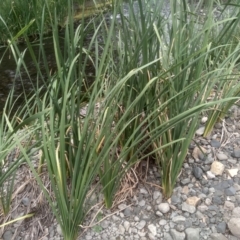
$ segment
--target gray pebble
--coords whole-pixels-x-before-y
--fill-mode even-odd
[[[212,233],[210,236],[210,240],[228,240],[225,236],[219,233]]]
[[[144,228],[146,224],[146,221],[145,220],[141,220],[136,226],[136,228],[140,230]]]
[[[123,212],[126,217],[128,217],[132,215],[132,210],[130,208],[126,208]]]
[[[197,166],[194,166],[193,169],[193,175],[194,175],[196,179],[202,179],[203,172],[201,168]]]
[[[195,207],[184,202],[182,205],[182,211],[185,211],[190,213],[194,213],[196,210],[196,208]]]
[[[121,210],[125,209],[127,206],[128,205],[121,203],[123,204],[119,204],[118,207],[118,209]]]
[[[22,199],[23,206],[24,205],[25,206],[29,206],[30,202],[29,198],[25,197]]]
[[[212,199],[213,204],[222,205],[223,204],[223,200],[218,196],[214,196]]]
[[[217,153],[216,155],[218,159],[218,160],[223,161],[228,159],[228,156],[222,153]]]
[[[181,199],[179,195],[175,194],[173,194],[171,198],[171,204],[174,205],[181,203]]]
[[[145,206],[145,202],[146,204],[145,200],[140,200],[142,201],[139,201],[138,205],[142,207]]]
[[[160,191],[154,191],[153,194],[153,198],[154,200],[161,199],[162,202],[162,195]]]
[[[101,227],[105,229],[108,228],[109,224],[110,223],[106,220],[104,220],[100,223],[101,225]]]
[[[184,178],[186,179],[182,179],[181,182],[184,186],[185,185],[189,183],[190,183],[190,179],[188,178]]]
[[[230,187],[226,189],[225,188],[225,192],[226,196],[234,196],[236,192],[235,188],[234,187]]]
[[[184,224],[177,224],[176,226],[176,230],[180,232],[182,232],[186,229],[185,228]]]
[[[8,230],[4,232],[3,237],[4,240],[11,240],[13,236],[13,233],[9,230]]]
[[[185,234],[184,232],[179,232],[174,229],[170,229],[170,234],[173,240],[184,240],[186,235]]]
[[[214,139],[212,139],[211,142],[211,146],[215,148],[219,148],[221,145],[222,144],[218,141]]]
[[[163,240],[173,240],[173,239],[169,233],[165,232],[163,238]]]
[[[233,150],[232,157],[239,158],[240,158],[240,148],[236,148]]]
[[[216,227],[218,233],[225,233],[226,231],[226,223],[224,222],[220,222],[222,223],[219,223]]]
[[[218,122],[213,126],[217,129],[221,129],[222,128],[222,124]]]
[[[240,230],[239,232],[240,226],[240,218],[231,218],[229,222],[228,223],[228,227],[233,235],[236,237],[240,238]]]
[[[177,216],[176,216],[172,218],[172,221],[176,223],[183,222],[187,221],[185,220],[187,219],[183,216],[179,216],[181,215]]]

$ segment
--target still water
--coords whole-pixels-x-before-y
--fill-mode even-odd
[[[28,75],[23,66],[20,69],[20,71],[17,71],[17,65],[11,50],[5,47],[0,47],[0,113],[3,108],[7,97],[12,88],[14,87],[14,97],[15,99],[19,97],[19,105],[21,101],[21,95],[23,92],[23,88],[28,93],[33,90],[34,86],[37,82],[37,70],[33,62],[30,54],[27,50],[25,44],[19,44],[18,47],[20,52],[25,54],[23,58],[28,70]],[[48,63],[50,68],[54,68],[55,62],[52,42],[50,38],[46,38],[46,43],[44,47],[47,54]],[[35,53],[38,59],[38,54],[39,48],[38,43],[35,43],[33,49]],[[38,64],[41,69],[45,69],[43,65],[39,60]],[[41,82],[38,83],[41,84]]]

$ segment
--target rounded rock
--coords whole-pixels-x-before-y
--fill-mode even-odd
[[[229,222],[228,223],[228,227],[233,235],[238,238],[240,238],[240,230],[239,232],[240,226],[240,218],[231,218]]]
[[[162,199],[162,195],[160,191],[154,191],[153,194],[153,199],[156,200],[160,198],[161,199]]]
[[[136,228],[140,230],[144,228],[146,224],[146,221],[145,220],[141,220],[136,226]]]
[[[184,240],[186,235],[185,234],[184,232],[179,232],[174,229],[170,229],[170,234],[174,240]]]
[[[130,223],[128,221],[124,221],[123,225],[126,231],[128,231],[130,226]]]
[[[162,226],[166,225],[167,223],[168,222],[164,219],[162,219],[159,221],[159,225]]]
[[[217,153],[216,155],[218,159],[218,160],[223,161],[228,159],[228,156],[222,153]]]
[[[222,175],[223,172],[225,167],[223,164],[217,161],[214,161],[211,166],[211,170],[210,170],[213,174],[218,175]]]
[[[25,196],[22,200],[23,205],[25,206],[29,206],[30,204],[30,199],[26,197]]]
[[[155,225],[151,224],[149,226],[148,224],[148,229],[152,235],[153,234],[155,237],[157,233],[157,229]]]
[[[233,151],[232,156],[235,158],[240,158],[240,148],[235,148]]]
[[[166,213],[169,212],[170,208],[169,204],[167,203],[162,203],[158,205],[158,210],[162,212],[162,213]]]
[[[200,238],[200,233],[199,235],[200,229],[198,228],[188,228],[185,230],[187,237],[186,235],[187,239],[188,240],[199,240]]]
[[[182,204],[182,211],[188,212],[192,214],[196,211],[196,207],[188,204],[185,202]]]
[[[201,127],[194,133],[199,136],[203,135],[205,129],[204,125],[203,127]]]
[[[203,175],[202,177],[203,173],[203,171],[200,167],[196,166],[194,166],[193,168],[193,172],[192,170],[194,176],[195,176],[196,179],[202,179]]]
[[[11,240],[13,236],[13,233],[9,230],[8,230],[4,232],[3,237],[4,240]]]

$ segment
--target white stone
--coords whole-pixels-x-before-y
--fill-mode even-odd
[[[201,127],[194,133],[197,133],[195,134],[199,136],[203,135],[205,128],[206,127]]]
[[[156,226],[152,224],[151,224],[147,226],[149,227],[148,228],[151,233],[155,236],[156,236],[157,232]]]
[[[172,221],[176,223],[181,222],[185,222],[186,220],[187,219],[183,216],[182,216],[179,215],[174,217],[173,216]]]
[[[151,240],[158,240],[156,238],[152,233],[148,233],[148,239]],[[136,239],[136,238],[135,237],[135,239]],[[146,240],[146,239],[145,238],[145,240]]]
[[[187,240],[200,240],[200,236],[199,232],[200,232],[199,228],[187,228],[185,231],[187,236]]]
[[[141,188],[140,191],[140,193],[145,194],[143,195],[148,195],[148,191],[144,188]]]
[[[145,206],[145,202],[146,204],[145,200],[141,199],[143,200],[139,201],[138,205],[142,207]]]
[[[160,211],[156,211],[156,215],[160,217],[164,216],[163,215]]]
[[[130,223],[128,221],[124,221],[123,225],[126,231],[128,231],[130,226]]]
[[[136,228],[140,230],[144,228],[146,224],[146,221],[145,220],[141,220],[136,226]]]
[[[207,122],[208,118],[209,117],[204,116],[203,118],[202,116],[201,123],[203,123],[203,124]]]
[[[139,222],[139,220],[140,220],[138,216],[135,216],[134,219],[135,222]]]
[[[170,208],[169,204],[167,203],[162,203],[158,205],[158,210],[162,212],[162,213],[166,213],[169,212]]]
[[[212,179],[216,177],[215,176],[211,171],[207,171],[207,177],[208,179]]]
[[[141,237],[145,237],[146,236],[146,232],[140,231],[138,231],[138,235]]]
[[[211,166],[211,169],[210,170],[213,174],[218,175],[222,175],[224,170],[224,165],[221,163],[217,161],[214,161]]]
[[[124,226],[120,224],[119,227],[119,233],[120,235],[124,235],[125,231],[125,230]]]
[[[124,210],[127,206],[128,205],[121,203],[123,204],[119,204],[118,207],[119,210]]]
[[[228,227],[233,235],[238,238],[240,238],[240,218],[231,218],[229,222],[228,223]]]
[[[159,225],[163,226],[167,224],[167,221],[165,219],[162,219],[159,221]]]
[[[59,224],[57,226],[57,233],[60,235],[62,235],[62,230]]]
[[[212,202],[210,198],[206,198],[205,200],[205,204],[208,206],[210,206]]]
[[[227,172],[230,177],[233,177],[237,175],[239,170],[237,169],[228,169]]]

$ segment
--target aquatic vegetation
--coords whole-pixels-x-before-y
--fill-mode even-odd
[[[21,124],[14,125],[11,131],[15,134],[24,126],[32,126],[35,146],[43,152],[38,168],[34,168],[28,148],[24,148],[18,140],[16,143],[45,195],[57,220],[61,227],[65,239],[76,239],[80,225],[91,205],[92,192],[103,193],[106,207],[111,208],[122,179],[133,165],[149,158],[154,159],[159,165],[162,186],[165,197],[170,197],[183,163],[186,157],[188,148],[198,126],[201,114],[207,112],[214,115],[213,109],[228,108],[238,100],[239,84],[232,75],[239,62],[239,43],[232,41],[232,33],[236,34],[237,24],[232,24],[239,21],[239,7],[232,17],[216,20],[213,11],[213,1],[208,1],[206,16],[199,15],[199,11],[205,2],[200,0],[197,6],[186,1],[170,1],[169,16],[162,14],[164,6],[157,1],[129,1],[127,16],[125,13],[122,1],[114,2],[114,7],[110,10],[111,18],[106,19],[103,14],[89,20],[83,19],[79,24],[75,24],[71,9],[68,13],[68,23],[63,30],[64,37],[60,36],[58,13],[50,11],[47,0],[41,16],[46,16],[37,25],[39,32],[39,53],[38,58],[33,50],[33,44],[23,29],[21,35],[24,39],[27,51],[31,53],[33,63],[37,70],[37,79],[41,79],[45,84],[44,92],[38,85],[31,96],[26,95],[24,105],[25,112],[17,112],[21,118]],[[47,52],[44,46],[45,19],[49,19],[48,23],[51,29],[56,70],[50,71],[47,57]],[[28,70],[13,34],[9,34],[8,46],[14,54],[17,65],[17,71],[21,76],[21,66]],[[47,191],[41,178],[44,165],[51,182],[51,194]],[[86,69],[89,62],[94,70],[93,83],[88,83]],[[215,98],[209,99],[215,86],[221,86],[217,91],[224,93]],[[229,91],[228,84],[218,84],[230,79],[235,91]],[[2,184],[11,173],[3,175]],[[39,67],[39,60],[43,63],[44,71]],[[94,30],[88,39],[89,29]],[[221,30],[216,33],[216,26]],[[22,26],[30,26],[28,22]],[[11,197],[6,196],[9,203]],[[236,71],[234,77],[240,74]],[[88,44],[84,44],[87,37]],[[137,12],[134,7],[137,3]],[[69,7],[73,3],[69,1]]]

